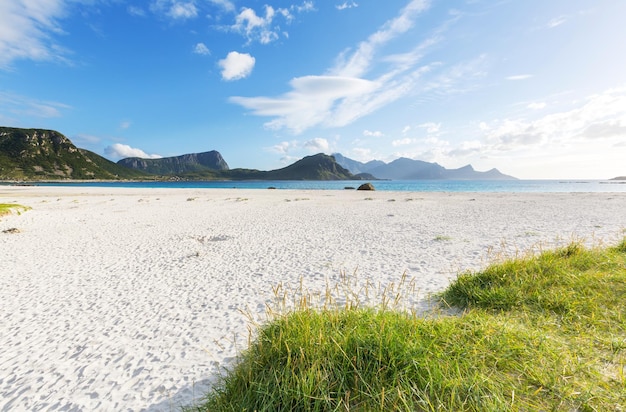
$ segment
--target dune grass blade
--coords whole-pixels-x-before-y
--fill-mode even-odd
[[[0,217],[11,213],[15,211],[19,214],[24,211],[28,210],[31,208],[16,204],[8,204],[0,203]]]
[[[357,306],[317,309],[305,307],[277,317],[260,329],[256,338],[237,364],[207,396],[204,404],[192,408],[201,411],[388,411],[475,411],[570,410],[575,411],[626,410],[626,238],[617,247],[587,250],[577,243],[536,256],[502,262],[477,273],[462,274],[440,297],[443,302],[465,309],[462,316],[418,317],[403,311]]]

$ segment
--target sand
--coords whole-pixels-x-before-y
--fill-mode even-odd
[[[505,194],[199,189],[146,189],[0,186],[0,203],[16,203],[33,208],[27,212],[0,217],[0,410],[171,411],[198,401],[224,367],[230,366],[249,338],[250,318],[264,319],[266,307],[275,300],[275,287],[303,284],[311,290],[324,290],[327,284],[336,284],[345,272],[362,282],[380,285],[399,282],[404,273],[417,287],[406,303],[420,311],[428,306],[430,294],[443,290],[460,271],[483,268],[495,254],[549,248],[576,239],[593,244],[614,244],[626,234],[626,193]]]

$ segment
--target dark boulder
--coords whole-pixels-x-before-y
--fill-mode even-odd
[[[374,186],[370,183],[365,183],[361,185],[360,185],[357,190],[373,191],[375,190]]]

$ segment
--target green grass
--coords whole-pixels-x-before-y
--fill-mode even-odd
[[[398,291],[397,287],[388,288],[382,304],[375,308],[353,303],[330,305],[318,310],[306,299],[300,299],[296,310],[277,315],[261,328],[235,367],[226,373],[201,405],[189,409],[201,411],[386,411],[390,410],[413,411],[621,411],[626,410],[626,243],[626,238],[616,247],[587,249],[575,243],[561,249],[523,258],[502,261],[478,273],[464,273],[438,297],[442,303],[463,309],[462,315],[418,316],[386,304]]]
[[[11,213],[15,211],[19,214],[24,211],[28,210],[31,208],[16,204],[4,204],[0,203],[0,217]]]

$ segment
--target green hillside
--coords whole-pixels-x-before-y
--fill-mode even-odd
[[[92,152],[77,148],[67,137],[56,131],[40,129],[27,129],[0,127],[0,180],[63,180],[67,179],[80,180],[91,179],[108,180],[146,178],[146,174],[135,170],[122,167]]]

